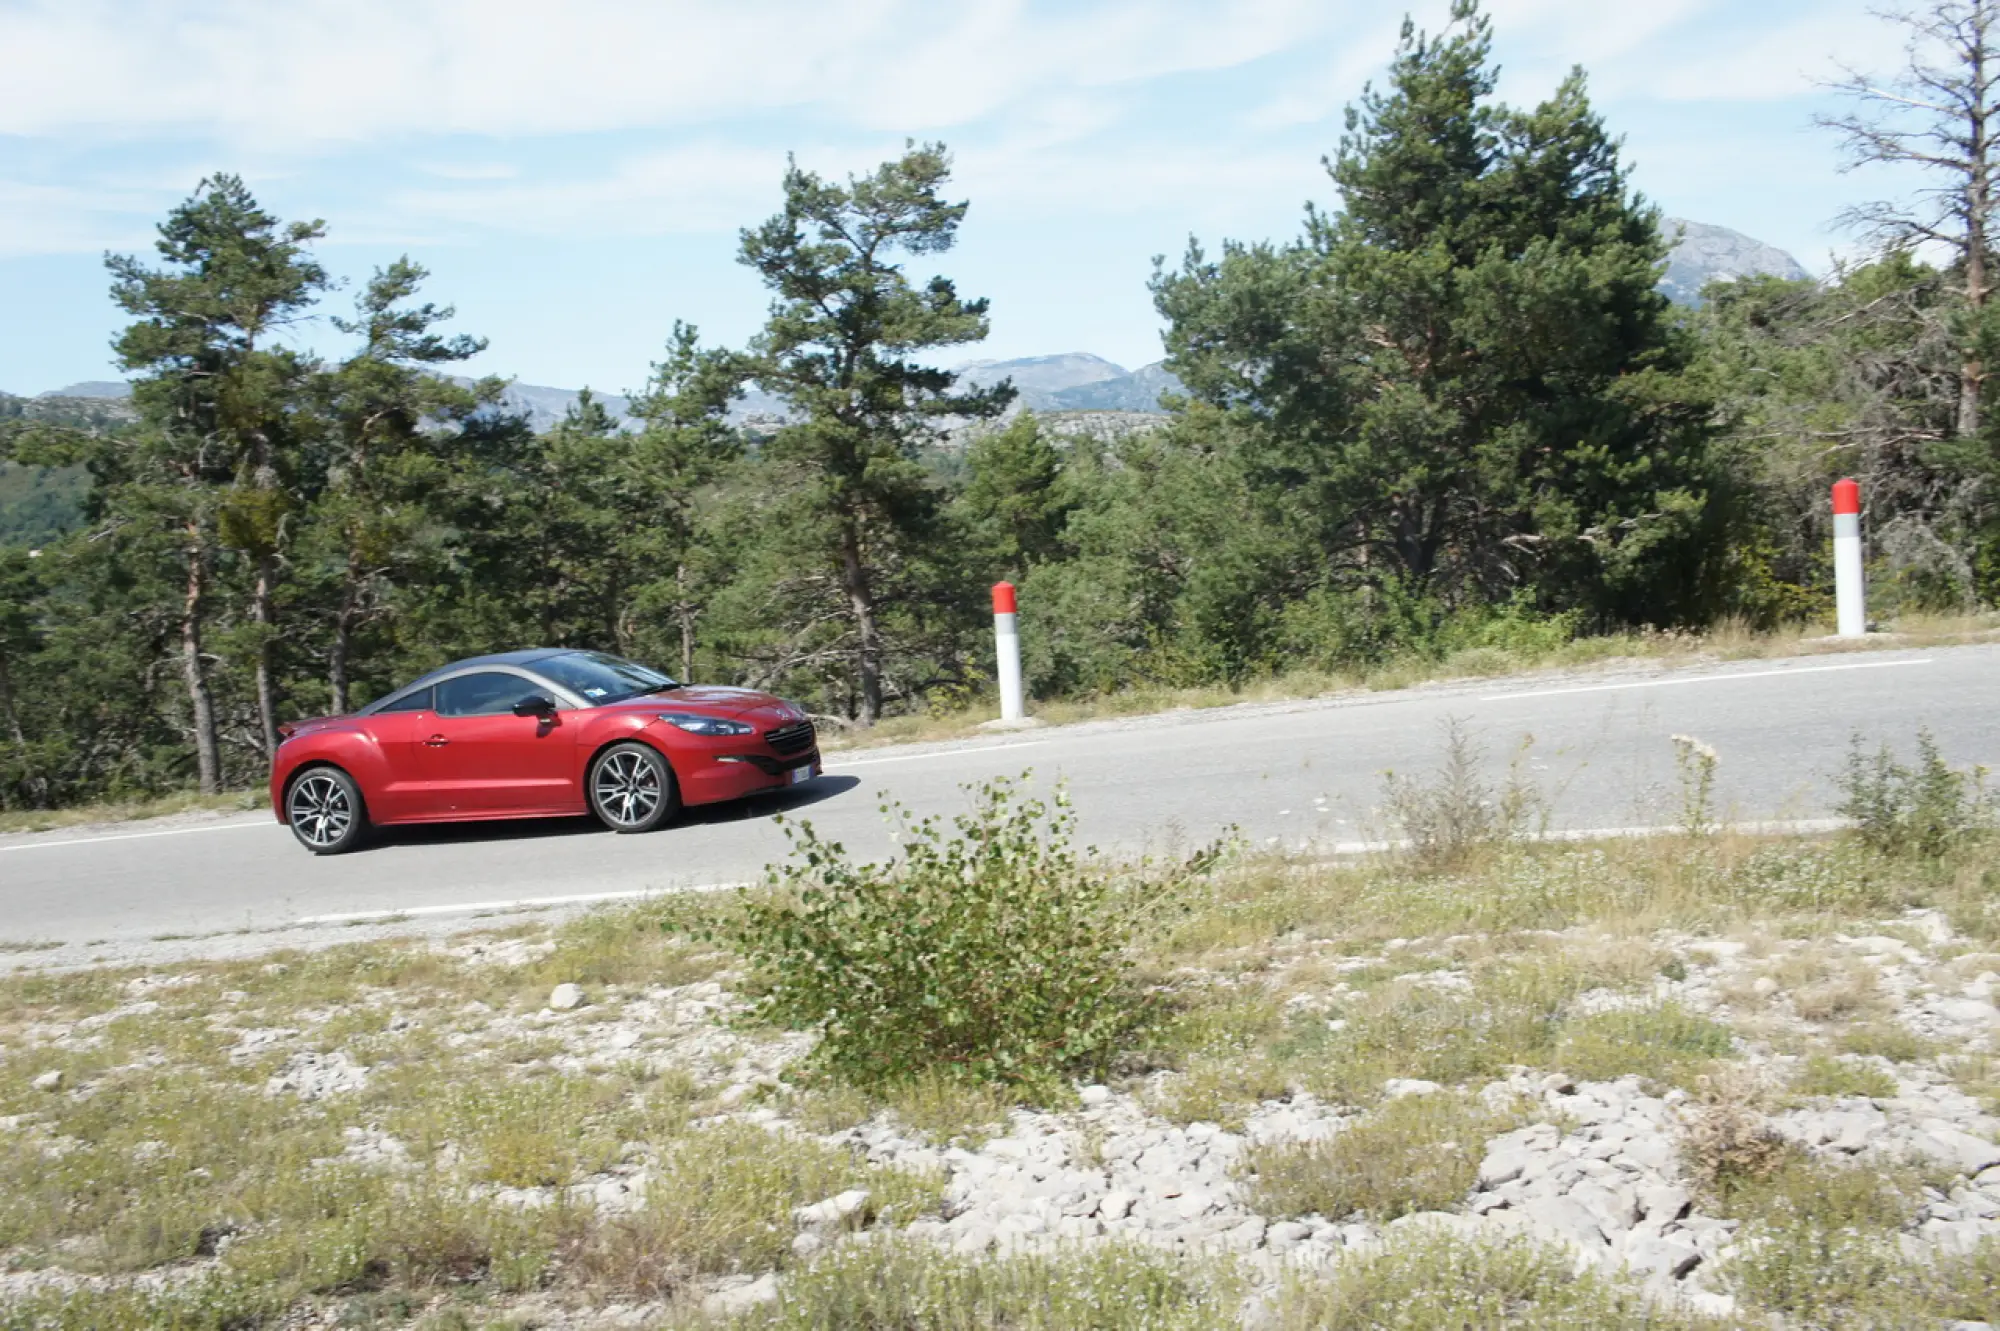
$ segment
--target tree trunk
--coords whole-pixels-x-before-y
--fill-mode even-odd
[[[10,740],[21,755],[24,782],[32,807],[49,808],[49,790],[47,780],[35,768],[16,704],[6,654],[0,651],[0,715],[4,715]],[[0,790],[0,807],[4,807],[5,790]]]
[[[676,570],[676,581],[679,594],[676,608],[681,640],[681,670],[680,681],[684,683],[692,682],[694,642],[692,609],[686,595],[686,566],[683,562]]]
[[[188,529],[190,543],[187,552],[188,566],[181,634],[183,680],[190,699],[197,756],[199,787],[203,794],[217,794],[220,784],[219,747],[213,705],[202,656],[202,621],[205,610],[206,581],[203,543],[198,526],[191,524]]]
[[[274,558],[269,555],[259,556],[252,603],[252,617],[258,628],[255,675],[259,721],[267,760],[275,756],[279,738],[275,716],[275,695],[271,657],[274,628],[273,584],[275,579]]]
[[[858,637],[857,661],[860,696],[856,719],[861,727],[870,727],[880,718],[882,703],[880,671],[880,645],[875,603],[861,554],[859,533],[851,519],[842,524],[841,547],[844,586]]]
[[[335,618],[333,635],[328,654],[328,677],[330,696],[330,712],[336,716],[348,712],[349,679],[348,674],[352,627],[351,618],[351,599],[344,597],[342,605]]]
[[[1968,169],[1964,198],[1965,244],[1964,252],[1966,300],[1972,315],[1974,349],[1984,334],[1984,311],[1990,296],[1987,268],[1991,200],[1990,157],[1992,146],[1988,140],[1987,62],[1988,50],[1986,23],[1976,15],[1973,37],[1966,52],[1970,101],[1966,117],[1965,161]],[[1969,350],[1961,365],[1956,430],[1961,439],[1975,439],[1982,429],[1984,365],[1976,350]]]

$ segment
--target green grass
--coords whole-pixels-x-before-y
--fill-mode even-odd
[[[1864,1097],[1872,1099],[1888,1099],[1898,1095],[1896,1080],[1873,1065],[1846,1058],[1817,1054],[1809,1057],[1792,1078],[1789,1090],[1798,1097]]]
[[[1142,1249],[1112,1244],[1068,1253],[972,1258],[954,1256],[916,1244],[888,1242],[834,1251],[784,1282],[776,1303],[740,1316],[729,1325],[748,1331],[822,1331],[826,1328],[876,1328],[915,1331],[1221,1331],[1239,1326],[1236,1274],[1224,1263],[1180,1261]]]
[[[1685,1331],[1726,1324],[1650,1303],[1634,1290],[1592,1272],[1578,1274],[1573,1254],[1520,1241],[1484,1246],[1421,1231],[1396,1238],[1381,1252],[1344,1261],[1327,1281],[1298,1277],[1287,1288],[1278,1310],[1278,1324],[1290,1331],[1317,1331],[1321,1328],[1381,1328],[1405,1331]]]
[[[1466,1098],[1445,1093],[1408,1095],[1388,1102],[1362,1120],[1321,1142],[1263,1144],[1249,1151],[1245,1164],[1252,1208],[1274,1220],[1317,1214],[1336,1220],[1360,1217],[1383,1223],[1414,1212],[1449,1210],[1457,1206],[1473,1186],[1486,1140],[1513,1125]]]

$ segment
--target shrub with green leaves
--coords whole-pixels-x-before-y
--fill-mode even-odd
[[[1837,779],[1843,798],[1837,812],[1854,822],[1857,834],[1867,846],[1885,855],[1935,860],[1993,826],[1995,809],[1985,785],[1986,771],[1982,766],[1963,771],[1951,767],[1943,758],[1930,731],[1919,730],[1916,740],[1917,761],[1913,768],[1898,762],[1886,743],[1872,755],[1865,753],[1858,735],[1852,741],[1847,765]]]
[[[1205,866],[1209,851],[1165,877],[1120,872],[1072,849],[1074,817],[1060,789],[1050,806],[1018,796],[1014,782],[999,779],[976,788],[973,811],[956,819],[953,835],[935,817],[911,825],[896,805],[883,807],[901,826],[901,860],[855,865],[840,845],[821,839],[808,822],[788,828],[794,861],[771,872],[769,896],[748,901],[726,932],[753,971],[757,1017],[820,1033],[812,1062],[835,1077],[863,1086],[893,1085],[925,1074],[1026,1086],[1100,1069],[1156,1015],[1156,1005],[1134,978],[1135,942],[1156,911],[1173,898],[1177,875]]]

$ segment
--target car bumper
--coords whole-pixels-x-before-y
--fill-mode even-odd
[[[817,747],[800,754],[788,755],[741,753],[720,753],[703,756],[703,760],[684,771],[676,763],[676,773],[684,802],[691,805],[718,802],[785,788],[813,779],[823,771]]]

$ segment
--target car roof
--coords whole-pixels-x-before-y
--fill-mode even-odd
[[[404,688],[409,688],[430,680],[471,667],[486,665],[527,666],[535,662],[572,654],[579,649],[535,648],[522,649],[467,658],[444,665],[412,680]]]

